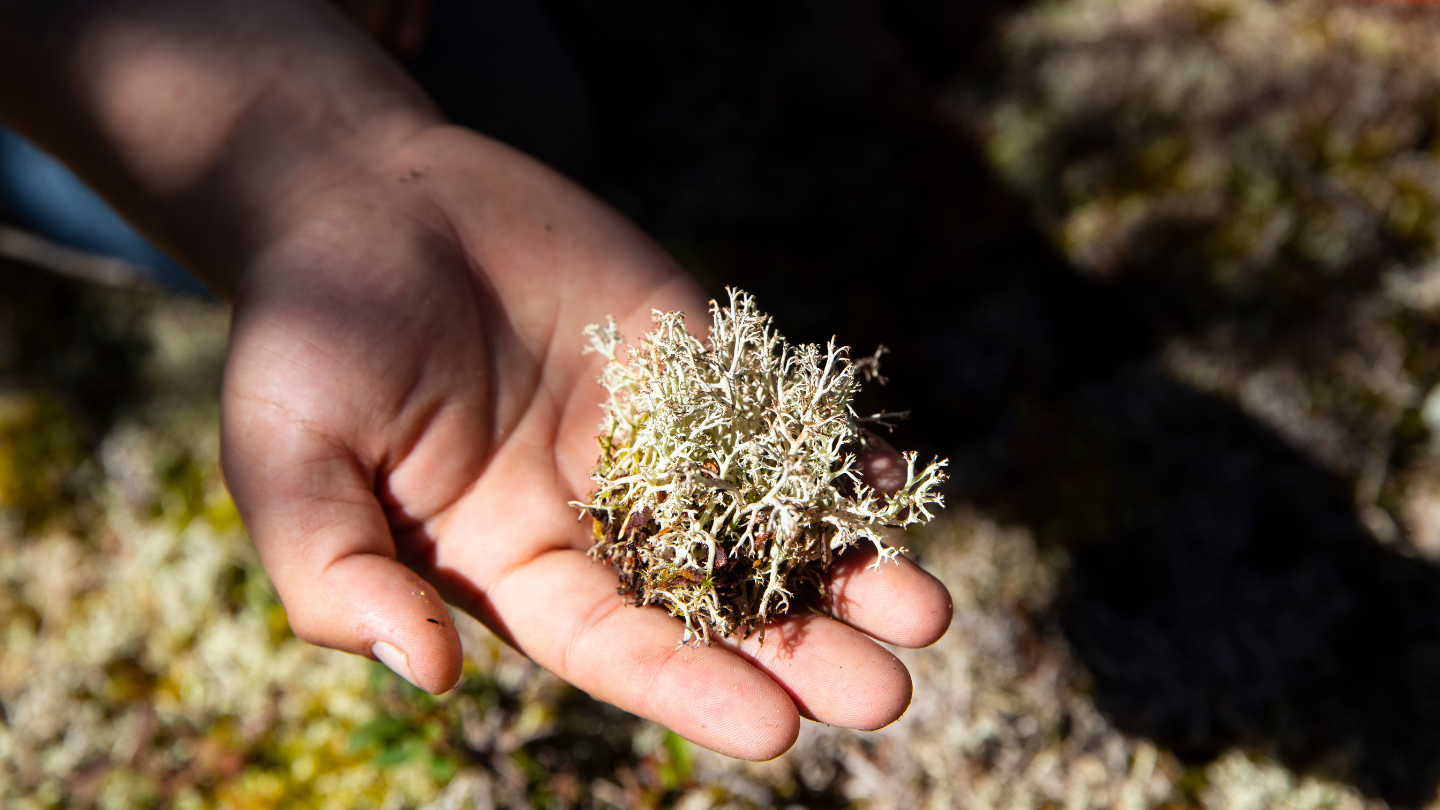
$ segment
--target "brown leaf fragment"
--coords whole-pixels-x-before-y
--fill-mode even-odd
[[[632,536],[638,530],[644,527],[651,520],[651,511],[648,506],[640,509],[639,511],[632,513],[627,521],[622,534]]]

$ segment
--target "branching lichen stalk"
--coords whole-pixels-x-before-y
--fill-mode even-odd
[[[687,332],[683,312],[653,312],[654,328],[621,358],[622,339],[613,322],[587,327],[588,352],[600,352],[607,361],[599,380],[608,392],[600,435],[600,462],[592,477],[598,486],[589,503],[575,503],[594,519],[592,556],[608,561],[620,575],[620,592],[638,605],[659,604],[686,623],[682,642],[703,642],[737,633],[747,636],[788,610],[799,588],[808,583],[824,591],[824,574],[840,551],[866,540],[878,550],[877,566],[900,553],[882,540],[882,529],[926,522],[943,502],[939,490],[946,461],[936,460],[917,470],[916,454],[906,453],[907,483],[887,497],[862,482],[855,455],[867,439],[866,422],[884,424],[888,413],[860,419],[851,406],[862,377],[878,376],[878,354],[853,362],[846,347],[789,344],[745,292],[730,289],[728,308],[711,301],[712,328],[704,342]]]

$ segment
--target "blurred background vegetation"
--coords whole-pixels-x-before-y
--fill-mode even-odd
[[[223,490],[216,459],[216,397],[227,316],[222,306],[65,279],[13,261],[0,269],[0,797],[13,807],[626,807],[1403,808],[1436,806],[1440,772],[1440,29],[1440,7],[1311,0],[867,0],[682,3],[551,0],[548,4],[586,78],[599,121],[597,155],[582,180],[652,232],[714,291],[733,283],[755,293],[791,338],[892,347],[876,403],[914,410],[895,443],[952,457],[951,509],[941,523],[908,542],[956,594],[956,625],[935,648],[900,654],[916,675],[915,706],[898,724],[868,735],[808,725],[795,751],[770,764],[728,762],[573,691],[468,625],[466,678],[453,694],[430,699],[370,662],[307,647],[294,640]]]

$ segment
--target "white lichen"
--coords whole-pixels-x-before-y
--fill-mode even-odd
[[[712,330],[703,342],[687,331],[683,312],[653,312],[655,327],[621,360],[622,339],[613,322],[587,327],[588,349],[608,359],[599,381],[608,392],[600,435],[600,462],[592,477],[598,487],[589,503],[579,504],[594,519],[596,541],[590,554],[611,563],[619,574],[622,593],[638,605],[659,604],[686,622],[683,641],[709,643],[716,635],[749,634],[791,608],[798,589],[807,583],[823,593],[825,573],[839,551],[866,540],[878,550],[877,566],[900,552],[883,541],[882,529],[930,521],[932,507],[942,506],[943,459],[917,469],[915,453],[906,453],[907,481],[896,493],[880,494],[862,481],[855,453],[874,438],[862,427],[900,414],[859,418],[851,406],[862,376],[878,376],[878,355],[851,362],[846,346],[790,345],[745,293],[731,289],[728,308],[711,301]]]

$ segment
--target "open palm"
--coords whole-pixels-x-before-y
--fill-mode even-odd
[[[731,639],[710,648],[680,647],[681,623],[657,608],[625,608],[612,571],[584,555],[591,535],[568,502],[586,497],[597,452],[598,358],[581,355],[581,329],[612,314],[631,340],[648,329],[651,309],[686,310],[694,324],[705,324],[702,294],[660,249],[618,215],[558,175],[506,147],[462,130],[438,126],[413,138],[372,171],[323,190],[287,213],[295,224],[265,249],[237,284],[232,341],[223,402],[225,476],[299,636],[311,642],[383,659],[423,688],[443,692],[460,677],[460,644],[441,599],[467,611],[547,669],[594,696],[667,726],[691,741],[736,757],[773,758],[793,744],[801,715],[837,726],[875,728],[895,720],[909,702],[910,680],[901,663],[866,635],[910,647],[931,643],[945,630],[951,611],[944,587],[908,561],[866,572],[867,556],[855,553],[838,568],[828,616],[791,616],[771,625],[764,643]]]

